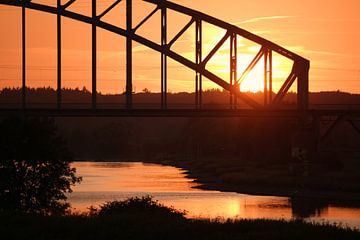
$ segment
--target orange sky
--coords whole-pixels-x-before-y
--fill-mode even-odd
[[[174,2],[199,10],[236,25],[277,43],[311,60],[310,91],[338,90],[360,93],[360,45],[358,44],[360,36],[360,1],[356,0],[331,1],[317,0],[290,1],[286,0],[253,0],[249,1],[235,0],[210,1],[203,0],[174,0]],[[56,87],[56,16],[29,10],[27,14],[27,45],[28,49],[27,62],[28,86],[33,87],[47,86]],[[91,26],[63,18],[63,87],[86,87],[91,90]],[[0,5],[0,86],[21,86],[21,9]],[[98,91],[105,93],[113,93],[122,92],[125,87],[125,39],[98,29],[98,64],[99,68],[98,79]],[[146,87],[155,92],[160,91],[160,54],[134,43],[134,86],[137,93]],[[168,89],[173,92],[186,91],[194,91],[194,73],[169,59]],[[228,81],[228,50],[230,44],[226,43],[209,63],[208,68]],[[245,69],[259,47],[243,39],[239,39],[238,47],[239,55],[239,71]],[[172,48],[189,59],[194,59],[194,32],[192,27]],[[275,90],[279,87],[289,72],[290,62],[279,56],[274,56],[274,80]],[[204,57],[225,32],[225,31],[204,24]],[[157,42],[160,40],[160,18],[156,14],[138,33]],[[261,64],[242,84],[242,90],[261,90]],[[188,21],[187,17],[169,12],[169,40]],[[119,26],[125,26],[125,11],[123,2],[103,19]],[[154,6],[134,0],[134,25],[152,10]],[[90,0],[79,0],[68,9],[90,15]],[[99,13],[113,2],[113,0],[98,0]],[[56,0],[32,0],[37,2],[55,5]],[[212,88],[217,86],[205,80],[204,84],[205,88]]]

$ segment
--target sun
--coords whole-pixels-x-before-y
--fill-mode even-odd
[[[258,67],[255,67],[251,72],[243,81],[239,83],[241,92],[255,92],[253,93],[259,92],[263,92],[264,90],[264,73],[263,69],[259,69]]]

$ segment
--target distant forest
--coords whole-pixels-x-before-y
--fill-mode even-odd
[[[357,105],[360,109],[360,94],[354,94],[337,91],[332,92],[328,92],[310,93],[310,105],[349,105],[346,107],[353,107]],[[26,99],[29,107],[53,107],[56,103],[57,91],[51,88],[28,88],[26,91]],[[62,102],[64,107],[83,107],[90,106],[91,102],[91,92],[85,88],[81,89],[62,89]],[[217,89],[203,91],[203,104],[204,108],[224,108],[224,106],[229,104],[229,92]],[[152,93],[151,90],[145,88],[142,92],[133,94],[133,102],[135,107],[142,108],[152,108],[159,107],[161,98],[160,93]],[[195,93],[181,92],[179,93],[168,93],[168,102],[169,108],[190,108],[194,105],[195,99]],[[15,107],[21,104],[21,88],[5,88],[0,91],[0,103],[2,106]],[[109,107],[124,107],[126,99],[124,94],[97,94],[97,102],[100,109],[102,106]],[[283,102],[283,106],[294,106],[296,103],[296,93],[290,91],[286,96]],[[259,103],[263,103],[263,92],[256,93],[248,92],[244,93]],[[239,107],[247,108],[246,104],[239,101]]]
[[[181,158],[214,157],[233,157],[250,160],[259,159],[273,161],[287,161],[291,156],[291,139],[299,127],[295,121],[285,119],[217,118],[206,119],[178,118],[109,118],[57,118],[56,121],[60,130],[61,134],[65,136],[71,149],[77,158],[104,160],[114,158],[140,158],[145,159],[166,158],[166,156],[181,156]],[[360,106],[360,95],[340,92],[310,93],[310,104],[342,104],[350,106]],[[328,139],[329,144],[342,145],[340,146],[360,149],[360,135],[353,131],[348,123],[343,123]],[[56,107],[56,91],[49,88],[40,88],[38,89],[27,89],[27,99],[32,106]],[[91,93],[85,89],[63,89],[62,94],[64,107],[71,106],[91,106]],[[229,93],[218,90],[210,90],[203,93],[204,107],[222,107],[229,102]],[[141,107],[159,107],[160,101],[160,94],[145,89],[143,92],[134,94],[134,105]],[[0,91],[0,106],[5,107],[21,106],[21,89],[11,89],[7,88]],[[194,93],[168,93],[169,106],[192,108],[195,98]],[[125,96],[121,94],[117,95],[102,95],[98,94],[98,107],[122,107],[125,103]],[[289,93],[286,97],[284,104],[290,106],[295,104],[296,98],[296,93]],[[247,93],[261,103],[263,93]]]

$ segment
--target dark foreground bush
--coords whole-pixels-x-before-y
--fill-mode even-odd
[[[164,239],[179,240],[204,239],[209,240],[218,239],[224,240],[228,239],[265,240],[323,240],[353,240],[360,239],[360,232],[350,229],[339,228],[331,225],[319,225],[306,223],[299,221],[247,220],[221,222],[202,220],[190,220],[182,217],[182,214],[172,209],[165,210],[165,207],[155,202],[149,197],[132,199],[122,202],[107,203],[101,209],[90,215],[44,216],[36,216],[26,215],[22,216],[10,215],[0,215],[0,231],[2,239],[70,239],[84,239],[88,240],[99,239],[134,239],[157,240]]]
[[[65,212],[68,208],[69,204],[65,202],[67,193],[71,192],[72,185],[80,182],[82,179],[76,176],[76,169],[70,167],[72,157],[63,138],[58,135],[57,129],[53,119],[43,118],[9,117],[0,120],[0,212],[34,213],[39,214],[60,214]]]
[[[138,216],[138,215],[163,217],[180,218],[184,218],[185,212],[180,211],[175,209],[171,207],[167,207],[159,203],[158,201],[154,200],[150,196],[146,196],[138,199],[138,197],[130,198],[124,201],[118,201],[108,202],[101,206],[100,210],[93,212],[94,216],[115,216],[130,215],[134,215]]]

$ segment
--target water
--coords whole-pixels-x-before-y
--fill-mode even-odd
[[[322,201],[311,199],[292,199],[284,197],[268,196],[258,196],[228,192],[202,190],[195,188],[197,184],[190,179],[178,168],[156,164],[134,163],[111,163],[77,162],[72,165],[77,168],[78,175],[83,177],[82,183],[74,188],[74,192],[69,195],[69,201],[75,211],[85,212],[91,206],[98,206],[112,200],[123,200],[130,197],[150,195],[166,206],[172,206],[177,209],[186,211],[189,218],[252,219],[266,218],[271,219],[284,219],[303,218],[309,221],[339,223],[344,226],[353,227],[360,229],[360,207],[350,207],[345,204],[332,204]]]

